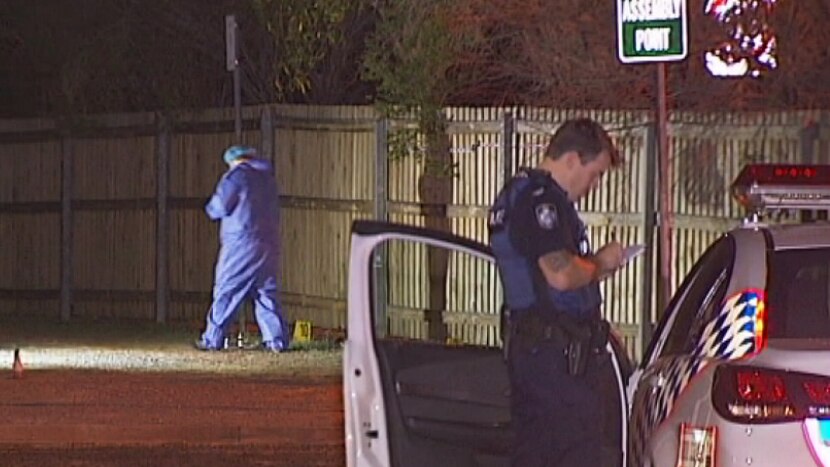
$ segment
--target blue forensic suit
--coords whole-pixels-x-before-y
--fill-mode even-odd
[[[579,256],[591,254],[585,228],[564,190],[545,171],[522,169],[500,192],[490,212],[491,244],[502,281],[511,329],[532,314],[540,322],[556,322],[557,314],[565,314],[578,323],[600,319],[599,307],[602,301],[598,283],[592,283],[576,290],[560,291],[549,286],[538,265],[538,259],[548,253],[563,249]],[[508,369],[511,386],[511,416],[516,435],[512,456],[512,465],[524,467],[579,466],[602,466],[603,406],[595,383],[599,364],[593,361],[582,375],[575,376],[568,373],[564,342],[551,339],[524,339],[511,333],[511,342],[508,348]]]
[[[219,181],[215,191],[205,209],[211,220],[220,220],[220,249],[216,266],[212,305],[207,314],[207,324],[201,340],[209,347],[221,348],[225,333],[241,304],[247,299],[254,299],[254,312],[265,346],[275,350],[288,349],[289,337],[279,298],[279,281],[278,270],[280,250],[279,239],[279,198],[273,166],[268,161],[256,158],[250,158],[228,170]]]

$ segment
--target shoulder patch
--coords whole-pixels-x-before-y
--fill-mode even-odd
[[[503,226],[505,222],[506,212],[505,208],[495,208],[490,211],[489,216],[489,223],[490,227],[494,227]]]
[[[553,204],[544,203],[538,205],[535,209],[536,219],[539,226],[544,229],[549,230],[553,229],[558,223],[558,214],[556,208]]]

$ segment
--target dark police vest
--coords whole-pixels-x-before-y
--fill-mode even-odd
[[[522,169],[502,189],[491,208],[489,222],[492,248],[502,281],[506,304],[516,319],[528,309],[565,313],[577,319],[599,318],[599,307],[602,301],[598,283],[594,282],[575,290],[561,291],[549,286],[538,265],[538,258],[548,252],[564,249],[580,256],[591,254],[585,227],[565,192],[546,172],[532,169]],[[520,232],[521,229],[536,229],[540,226],[538,239],[522,237],[532,232]],[[535,251],[536,243],[560,246],[546,251]],[[544,237],[551,234],[558,237]]]

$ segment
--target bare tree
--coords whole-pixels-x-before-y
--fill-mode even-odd
[[[273,64],[274,77],[273,84],[279,101],[293,97],[309,102],[322,103],[339,103],[361,100],[355,98],[355,94],[366,93],[365,88],[359,81],[358,64],[364,40],[371,29],[371,13],[367,7],[368,2],[363,0],[251,0],[262,23],[271,37],[271,45],[276,52]]]

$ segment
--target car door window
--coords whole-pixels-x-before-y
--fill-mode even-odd
[[[726,293],[734,259],[734,238],[727,235],[715,243],[701,258],[690,275],[691,279],[677,294],[680,298],[674,305],[676,316],[672,323],[663,347],[660,352],[660,356],[691,353],[699,339],[702,331],[707,323],[716,316]]]
[[[386,260],[386,336],[391,338],[430,342],[446,345],[469,345],[489,347],[500,347],[500,308],[502,301],[501,285],[495,265],[488,260],[464,251],[407,240],[396,239],[388,242],[385,247]]]

